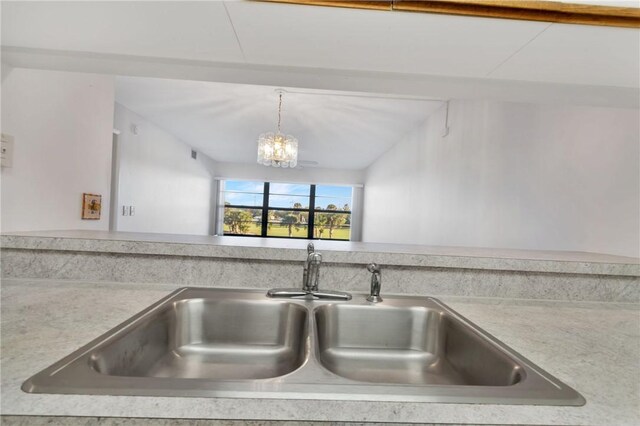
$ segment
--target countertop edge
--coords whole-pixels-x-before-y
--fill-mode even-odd
[[[263,261],[274,261],[297,262],[304,258],[305,249],[288,247],[264,247],[184,242],[148,241],[117,239],[102,239],[48,236],[0,235],[0,249],[88,252],[139,255],[197,257],[235,259],[247,259]],[[636,277],[640,276],[640,264],[542,259],[531,259],[419,253],[384,252],[367,250],[359,251],[349,251],[321,248],[325,262],[336,264],[365,264],[373,262],[389,266],[427,268],[448,268],[572,274],[628,276]]]

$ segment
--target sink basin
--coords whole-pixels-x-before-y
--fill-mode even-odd
[[[512,358],[446,313],[425,307],[410,307],[406,308],[375,306],[361,306],[332,304],[323,306],[316,310],[320,361],[325,367],[336,374],[349,379],[366,382],[426,385],[511,386],[521,381],[524,375],[523,368]]]
[[[101,374],[117,376],[181,378],[200,378],[224,380],[233,379],[261,379],[282,376],[300,367],[304,361],[306,353],[304,345],[307,312],[303,307],[289,303],[266,304],[249,301],[215,301],[200,298],[177,301],[150,315],[125,335],[106,344],[91,355],[91,366]]]
[[[541,369],[437,300],[426,297],[384,296],[384,302],[373,304],[366,301],[364,295],[355,295],[351,301],[296,300],[270,299],[262,291],[244,290],[181,288],[98,338],[25,381],[22,387],[25,392],[103,395],[125,395],[357,400],[509,404],[582,405],[585,401],[577,392]]]

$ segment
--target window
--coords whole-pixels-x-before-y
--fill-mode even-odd
[[[316,185],[315,210],[315,218],[314,237],[322,239],[331,239],[350,240],[351,208],[352,189],[347,187]]]
[[[268,191],[268,212],[266,236],[271,237],[304,238],[309,238],[309,213],[311,194],[311,185],[278,183],[267,183]]]
[[[234,181],[224,181],[222,195],[224,203],[223,235],[316,239],[349,240],[351,236],[351,212],[352,188],[345,186],[313,185],[305,184]]]
[[[224,200],[224,234],[262,236],[262,225],[264,194],[264,184],[260,182],[228,181],[224,184],[223,198]]]

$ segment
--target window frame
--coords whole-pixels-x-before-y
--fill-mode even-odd
[[[270,186],[271,182],[263,182],[263,202],[261,206],[253,206],[230,204],[223,204],[222,213],[224,217],[224,209],[229,208],[238,208],[256,210],[261,210],[261,235],[229,233],[225,233],[223,224],[222,231],[222,236],[235,236],[248,237],[269,238],[299,239],[318,240],[341,241],[350,241],[350,239],[332,238],[320,238],[314,237],[315,223],[315,217],[316,213],[343,214],[348,214],[351,219],[352,210],[325,210],[327,209],[316,210],[315,204],[316,198],[316,190],[317,184],[310,184],[309,201],[309,208],[271,207],[269,204]],[[306,213],[308,214],[307,231],[307,237],[268,236],[269,212],[273,210]],[[350,219],[349,234],[351,237],[351,221]],[[351,203],[353,203],[353,192],[351,198]]]
[[[597,4],[564,2],[557,0],[553,1],[489,0],[439,0],[435,1],[413,0],[378,0],[374,1],[330,0],[258,0],[265,2],[294,4],[308,6],[335,7],[357,9],[366,9],[391,12],[405,12],[456,15],[486,18],[535,21],[557,23],[630,28],[640,28],[640,10],[634,7],[616,6]]]

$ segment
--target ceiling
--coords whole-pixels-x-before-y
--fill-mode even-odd
[[[319,167],[363,169],[441,104],[407,97],[496,99],[529,102],[568,102],[637,108],[640,104],[640,30],[634,29],[560,24],[471,17],[393,12],[243,1],[214,1],[20,2],[2,1],[1,25],[2,61],[14,66],[126,75],[116,79],[118,101],[218,161],[254,163],[257,134],[274,130],[276,118],[275,86],[289,88],[284,105],[283,130],[300,139],[300,160],[317,161]]]
[[[178,61],[206,61],[222,64],[299,67],[309,69],[360,71],[372,74],[397,73],[409,76],[440,76],[477,79],[493,82],[531,82],[628,88],[640,88],[640,33],[638,29],[587,26],[511,20],[306,6],[242,1],[214,2],[2,2],[2,45],[59,52],[88,52],[94,55],[124,55],[128,57],[163,58]],[[474,84],[466,89],[470,97],[474,92]],[[58,55],[56,64],[65,59]]]
[[[116,77],[116,101],[163,128],[217,161],[255,164],[257,136],[261,133],[276,130],[278,97],[275,87],[133,77]],[[317,167],[357,170],[364,169],[431,113],[443,105],[440,101],[382,97],[356,93],[290,89],[284,89],[282,114],[282,131],[299,139],[299,160],[317,162]]]

